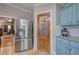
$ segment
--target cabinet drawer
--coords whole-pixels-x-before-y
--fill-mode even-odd
[[[70,41],[70,46],[72,47],[79,48],[79,42]]]
[[[12,37],[4,37],[1,41],[1,47],[3,47],[10,46],[14,44],[13,39]]]

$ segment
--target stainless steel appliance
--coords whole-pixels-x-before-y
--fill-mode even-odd
[[[26,50],[32,48],[32,27],[31,29],[32,25],[31,22],[29,20],[19,19],[20,20],[16,20],[16,34],[15,47],[16,52],[17,51],[21,51]]]

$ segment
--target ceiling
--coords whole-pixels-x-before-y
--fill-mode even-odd
[[[33,11],[34,7],[44,4],[47,4],[45,3],[8,3],[8,4],[19,8],[22,9],[30,11]],[[63,6],[67,4],[68,3],[59,3],[60,6]]]
[[[42,4],[46,4],[44,3],[9,3],[9,5],[12,5],[26,10],[32,11],[34,7],[39,5]]]

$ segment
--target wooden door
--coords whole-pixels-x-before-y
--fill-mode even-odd
[[[37,36],[38,40],[37,41],[37,47],[38,49],[43,51],[48,52],[50,51],[50,12],[45,13],[39,14],[37,16]]]

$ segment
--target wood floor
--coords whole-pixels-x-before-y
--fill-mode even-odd
[[[14,46],[10,46],[6,47],[1,47],[0,50],[0,55],[50,55],[48,53],[41,51],[31,49],[26,51],[20,52],[15,53]]]
[[[17,53],[14,54],[16,55],[50,55],[48,53],[41,51],[31,49],[31,50],[26,51]]]

